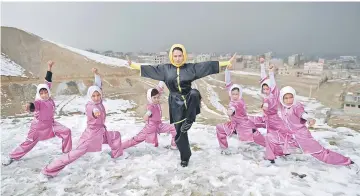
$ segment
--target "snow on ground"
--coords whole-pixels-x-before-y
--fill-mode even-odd
[[[10,59],[3,53],[1,53],[1,75],[6,76],[19,76],[26,77],[25,73],[25,69],[20,66]]]
[[[213,107],[215,107],[217,111],[222,113],[226,117],[227,115],[226,108],[220,103],[221,99],[220,101],[218,94],[214,91],[212,86],[209,84],[203,79],[200,80],[205,84],[204,88],[206,88],[207,92],[207,97]],[[224,92],[226,92],[225,90]]]
[[[251,72],[239,71],[231,71],[231,73],[233,73],[241,75],[249,75],[256,76],[260,76],[260,73]]]
[[[61,140],[56,138],[38,143],[33,150],[20,160],[6,167],[2,166],[1,183],[1,195],[70,195],[133,195],[219,195],[268,196],[272,195],[281,196],[310,196],[317,195],[326,196],[339,195],[354,196],[360,194],[359,188],[360,178],[351,170],[346,167],[326,165],[316,160],[309,155],[295,154],[277,160],[278,166],[266,167],[261,165],[264,154],[264,148],[252,144],[239,142],[236,137],[229,138],[229,145],[234,155],[225,156],[220,154],[214,126],[195,123],[189,133],[193,154],[188,168],[182,168],[179,164],[179,151],[163,148],[170,144],[170,136],[165,134],[159,135],[159,148],[150,148],[144,143],[126,150],[130,155],[128,159],[122,160],[113,160],[107,154],[110,149],[107,145],[103,145],[103,152],[89,153],[74,162],[61,171],[58,176],[44,183],[39,182],[36,177],[44,166],[61,155]],[[348,128],[340,128],[334,129],[329,127],[311,133],[325,147],[336,151],[350,157],[356,162],[360,162],[360,153],[355,150],[360,148],[360,134]],[[132,137],[142,129],[143,123],[135,123],[135,117],[128,110],[136,105],[131,101],[107,99],[104,103],[108,114],[106,126],[110,130],[117,130],[121,132],[123,141]],[[30,117],[1,119],[2,156],[5,156],[25,139],[31,121]],[[73,144],[75,148],[80,136],[85,127],[86,117],[81,115],[56,116],[56,120],[72,129]],[[62,96],[56,98],[56,104],[65,114],[76,111],[83,112],[86,98],[77,96]],[[309,104],[305,101],[307,109],[316,110],[319,105]],[[306,178],[295,177],[291,172],[306,174]],[[335,140],[337,145],[329,145],[329,139]]]
[[[127,65],[127,61],[125,60],[113,57],[110,57],[99,54],[94,53],[79,49],[75,48],[62,44],[52,41],[43,39],[46,41],[50,42],[59,46],[60,47],[64,48],[81,55],[91,60],[93,60],[100,63],[109,65],[114,66],[123,66],[128,67]]]

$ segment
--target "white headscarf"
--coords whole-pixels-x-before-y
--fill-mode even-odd
[[[154,88],[150,88],[149,90],[148,88],[147,95],[147,99],[150,104],[152,104],[151,93]]]
[[[87,96],[89,100],[89,101],[93,102],[91,98],[94,92],[96,91],[100,93],[102,99],[102,90],[97,86],[90,86],[88,89]]]
[[[48,85],[46,84],[40,84],[37,86],[37,90],[35,100],[43,100],[40,96],[40,90],[43,88],[47,89],[49,97],[51,96],[51,93]]]
[[[280,94],[279,98],[282,105],[285,107],[289,108],[296,104],[296,93],[295,89],[291,88],[293,87],[287,86],[285,87],[284,87],[280,90]],[[285,94],[292,94],[294,99],[293,104],[289,106],[284,103],[283,99]]]
[[[262,89],[263,91],[263,85],[266,84],[272,91],[271,83],[270,79],[267,77],[265,78],[261,81],[260,90],[263,95]]]
[[[235,84],[233,84],[230,89],[229,94],[230,98],[231,96],[231,92],[234,88],[238,88],[239,90],[239,99],[242,98],[242,89],[239,85]]]

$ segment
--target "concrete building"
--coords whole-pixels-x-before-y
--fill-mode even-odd
[[[278,58],[274,58],[270,60],[269,63],[270,64],[276,65],[274,66],[276,67],[283,67],[284,66],[284,62],[283,59]]]
[[[154,55],[153,58],[153,64],[161,64],[169,62],[169,60],[167,52],[161,52],[159,53]]]
[[[160,64],[169,63],[168,53],[166,52],[162,52],[158,53],[149,55],[145,55],[137,56],[137,61],[140,63],[146,63],[156,65]]]
[[[187,63],[195,63],[196,59],[196,55],[193,53],[188,53],[187,56]]]
[[[277,74],[282,75],[290,75],[291,73],[289,70],[289,69],[288,65],[283,65],[281,66],[277,66]]]
[[[323,71],[324,67],[324,64],[323,63],[315,62],[308,62],[304,64],[304,74],[311,75],[321,75]]]
[[[201,55],[197,55],[195,59],[195,62],[201,62],[210,61],[211,59],[211,55],[207,54],[199,54]]]
[[[297,66],[299,66],[300,62],[300,56],[297,54],[295,54],[288,57],[288,65],[292,67]]]
[[[271,60],[273,56],[273,52],[268,52],[264,54],[265,58],[266,61],[270,61]]]
[[[360,114],[360,91],[355,93],[351,92],[348,92],[346,96],[345,94],[344,101],[344,112],[352,114]]]

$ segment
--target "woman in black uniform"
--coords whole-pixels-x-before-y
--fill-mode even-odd
[[[228,66],[229,69],[235,62],[235,55],[228,61],[221,62],[217,61],[210,61],[198,63],[186,63],[187,59],[187,54],[183,45],[179,44],[176,44],[171,47],[169,54],[170,64],[162,64],[154,66],[150,65],[140,65],[133,63],[127,58],[130,67],[139,70],[142,77],[145,77],[160,81],[164,81],[170,92],[168,103],[169,101],[170,123],[174,123],[177,133],[175,141],[180,152],[181,166],[186,167],[188,164],[191,154],[187,131],[191,128],[193,121],[195,123],[196,115],[200,113],[200,101],[201,97],[199,91],[191,88],[191,83],[196,80],[205,77],[209,75],[218,73],[225,70]]]

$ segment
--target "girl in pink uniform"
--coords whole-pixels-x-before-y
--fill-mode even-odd
[[[275,158],[278,156],[286,155],[282,150],[283,145],[288,142],[288,135],[289,131],[282,120],[278,114],[278,109],[280,104],[279,99],[279,94],[280,92],[276,84],[274,76],[274,66],[270,64],[269,71],[269,79],[266,75],[264,60],[263,58],[260,59],[261,67],[261,92],[263,96],[263,102],[262,106],[263,112],[263,117],[253,117],[255,124],[259,125],[262,123],[264,123],[267,133],[265,138],[266,142],[265,159],[269,160],[271,163],[275,163]]]
[[[123,149],[125,149],[136,145],[144,141],[153,145],[158,148],[158,139],[157,135],[161,133],[170,133],[172,136],[171,145],[170,149],[177,149],[174,139],[176,135],[176,131],[174,125],[163,123],[161,119],[162,117],[162,112],[160,102],[160,96],[162,95],[164,88],[164,82],[160,81],[156,88],[152,88],[147,91],[147,99],[148,101],[147,110],[143,118],[146,122],[145,127],[135,136],[127,141],[123,142]]]
[[[72,148],[71,130],[58,122],[54,120],[55,104],[51,96],[50,90],[52,82],[52,74],[51,69],[55,62],[49,61],[48,64],[48,70],[45,79],[45,84],[39,84],[37,87],[35,101],[26,105],[26,111],[34,112],[34,118],[30,126],[30,131],[29,131],[25,142],[24,142],[18,147],[10,153],[9,157],[7,157],[3,163],[3,165],[7,165],[11,164],[14,160],[18,160],[28,153],[39,141],[47,140],[56,136],[62,138],[62,152],[65,153],[69,152]]]
[[[217,137],[221,150],[222,154],[231,154],[228,150],[228,146],[227,137],[232,135],[235,131],[238,136],[239,140],[242,141],[254,142],[260,145],[265,147],[265,139],[263,135],[256,129],[254,122],[250,120],[247,114],[245,103],[242,97],[242,89],[239,85],[231,83],[231,78],[229,70],[225,69],[225,76],[226,88],[228,93],[231,100],[229,104],[227,113],[231,120],[225,123],[220,124],[216,125]]]
[[[356,166],[353,161],[349,158],[325,148],[319,144],[319,142],[314,139],[306,126],[306,121],[311,126],[315,124],[315,120],[309,117],[309,116],[304,110],[304,106],[300,102],[296,101],[296,92],[291,86],[287,86],[282,88],[280,92],[279,101],[281,102],[280,109],[280,115],[286,125],[290,131],[290,137],[289,142],[284,145],[283,151],[287,153],[289,146],[295,147],[299,147],[305,153],[310,154],[317,159],[325,163],[335,165],[352,165]]]
[[[90,87],[89,88],[87,94],[89,100],[86,105],[87,127],[81,136],[77,148],[64,155],[57,159],[53,161],[42,170],[42,178],[47,177],[53,177],[57,175],[65,166],[71,163],[79,158],[83,155],[88,152],[98,152],[102,150],[102,144],[107,144],[111,147],[111,152],[109,153],[112,158],[117,158],[123,155],[123,151],[120,132],[116,131],[107,131],[105,124],[106,112],[104,106],[102,102],[102,86],[101,79],[97,72],[97,69],[93,68],[93,71],[95,75],[95,85]]]

